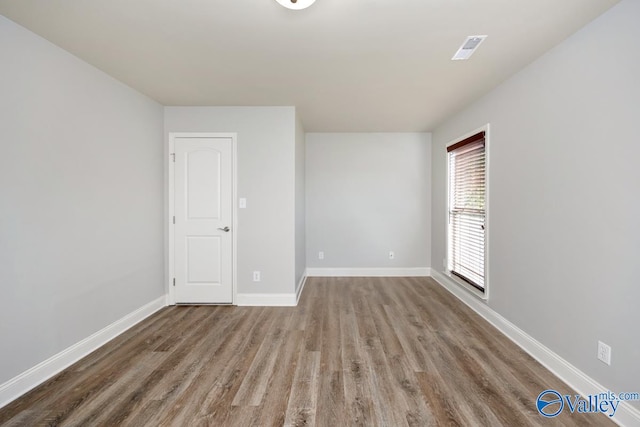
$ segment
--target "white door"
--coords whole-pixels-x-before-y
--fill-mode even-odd
[[[233,302],[232,269],[233,241],[232,237],[233,213],[233,141],[231,137],[176,137],[174,139],[175,164],[174,171],[174,212],[175,216],[174,237],[174,268],[175,280],[174,295],[176,303],[213,303],[224,304]]]

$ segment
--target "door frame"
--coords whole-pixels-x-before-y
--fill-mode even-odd
[[[175,227],[173,220],[175,213],[174,198],[175,200],[175,162],[174,158],[175,150],[175,138],[230,138],[232,142],[232,246],[232,305],[237,305],[237,233],[238,229],[237,208],[237,133],[199,132],[169,132],[167,164],[168,165],[167,206],[168,217],[167,222],[168,250],[168,275],[166,281],[167,291],[167,305],[176,305],[174,286],[173,284],[175,275],[174,265],[175,259]]]

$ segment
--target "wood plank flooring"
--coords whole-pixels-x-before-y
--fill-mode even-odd
[[[206,306],[169,307],[165,308],[0,411],[0,426],[314,426],[598,426],[613,425],[605,415],[570,414],[565,411],[558,418],[546,419],[537,413],[534,402],[541,391],[552,388],[563,394],[573,391],[486,322],[429,278],[310,278],[298,306],[294,308]]]

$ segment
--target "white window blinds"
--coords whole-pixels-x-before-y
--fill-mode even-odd
[[[449,160],[449,188],[448,267],[450,273],[459,277],[484,292],[485,284],[485,194],[486,169],[485,154],[485,133],[481,132],[471,137],[452,145],[447,148]]]

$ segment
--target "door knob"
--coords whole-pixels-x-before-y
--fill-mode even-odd
[[[218,230],[226,232],[229,232],[230,230],[231,229],[227,226],[223,227],[225,228],[218,228]]]

